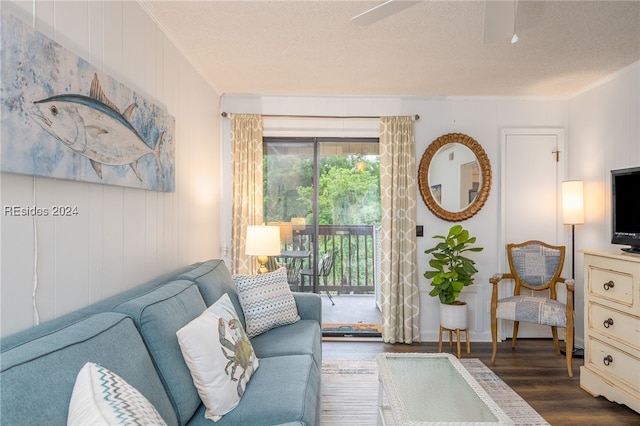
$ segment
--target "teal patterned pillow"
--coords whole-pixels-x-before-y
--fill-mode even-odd
[[[273,272],[262,274],[245,276],[233,275],[233,281],[237,288],[241,305],[245,316],[247,333],[251,338],[271,329],[280,326],[295,323],[300,319],[295,301],[288,284],[286,267],[282,267]]]
[[[67,425],[127,425],[134,424],[157,425],[167,425],[152,404],[138,391],[119,376],[109,370],[94,363],[89,362],[85,364],[77,375],[70,402]]]

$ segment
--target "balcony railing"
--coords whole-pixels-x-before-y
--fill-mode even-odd
[[[313,269],[312,254],[300,260],[295,271],[290,271],[290,283],[296,291],[323,292],[328,291],[334,294],[373,294],[375,286],[379,276],[379,226],[367,225],[320,225],[318,229],[318,260],[326,253],[336,252],[333,266],[326,277],[320,276],[309,276],[299,273],[304,269]],[[312,253],[315,243],[313,226],[306,226],[303,230],[293,231],[293,241],[284,247],[287,250]],[[314,282],[310,278],[315,278],[316,286]],[[293,263],[289,262],[290,268]]]

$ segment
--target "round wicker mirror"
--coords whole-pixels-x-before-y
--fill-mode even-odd
[[[474,139],[467,135],[459,133],[451,133],[441,136],[433,141],[425,151],[420,162],[418,172],[418,184],[421,195],[425,203],[432,213],[442,219],[450,221],[461,221],[472,217],[481,209],[489,195],[491,184],[491,168],[489,159],[481,145]]]

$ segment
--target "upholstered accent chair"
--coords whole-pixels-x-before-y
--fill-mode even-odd
[[[524,322],[550,326],[557,355],[561,354],[558,340],[557,327],[566,328],[566,364],[569,377],[573,377],[572,364],[572,355],[574,335],[574,310],[573,303],[574,281],[560,276],[563,267],[566,247],[550,245],[540,241],[533,240],[522,243],[507,245],[507,254],[510,272],[495,274],[489,280],[493,286],[491,304],[492,362],[495,362],[497,351],[497,319],[513,320],[513,329],[512,348],[516,347],[519,323]],[[499,283],[514,281],[513,295],[498,299]],[[563,283],[567,289],[567,302],[563,303],[557,300],[557,283]],[[533,290],[532,295],[520,295],[523,289]]]

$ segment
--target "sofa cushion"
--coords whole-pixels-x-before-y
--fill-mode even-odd
[[[166,424],[153,405],[138,391],[119,376],[106,368],[91,362],[87,362],[77,375],[70,403],[67,424],[80,426],[91,425],[117,425],[144,424],[162,426]]]
[[[189,272],[181,274],[178,278],[195,282],[197,285],[207,306],[211,306],[214,303],[224,294],[228,294],[241,321],[246,331],[246,325],[244,315],[231,274],[224,261],[217,259],[213,259],[202,263]]]
[[[254,337],[272,328],[293,323],[300,320],[296,304],[287,281],[287,275],[286,268],[282,267],[275,271],[257,275],[234,275],[233,280],[238,290],[240,300],[246,321],[246,330],[249,337]]]
[[[293,324],[278,327],[270,330],[251,339],[252,344],[257,356],[260,358],[288,355],[304,354],[313,356],[316,365],[321,366],[322,358],[321,338],[322,339],[320,326],[318,322],[313,320],[301,320]]]
[[[509,320],[560,327],[566,327],[567,306],[559,301],[540,296],[520,295],[508,297],[498,300],[496,317]]]
[[[179,280],[167,284],[147,294],[118,306],[113,309],[130,316],[134,321],[150,353],[176,413],[180,424],[184,424],[193,414],[201,403],[199,396],[181,352],[176,334],[178,330],[200,315],[207,308],[196,285],[190,281]]]
[[[60,329],[39,336],[29,333],[29,338],[2,353],[0,364],[2,395],[0,399],[0,409],[3,424],[20,425],[24,424],[55,425],[66,425],[68,408],[77,374],[87,362],[95,362],[113,371],[133,386],[150,401],[169,425],[177,425],[177,420],[170,401],[164,389],[142,340],[131,319],[121,314],[109,312],[94,315]]]
[[[254,373],[238,406],[214,424],[217,426],[238,425],[265,426],[277,425],[289,423],[313,426],[319,424],[320,419],[316,418],[319,401],[320,377],[320,369],[309,355],[294,355],[260,359],[260,367]],[[211,425],[212,423],[204,417],[204,407],[201,407],[189,422],[189,426],[194,425]]]
[[[237,406],[253,373],[258,368],[259,363],[252,346],[238,319],[234,307],[226,293],[221,298],[198,317],[177,332],[179,344],[201,399],[206,407],[205,417],[216,421]]]

